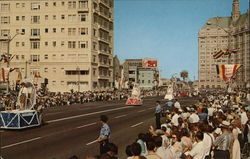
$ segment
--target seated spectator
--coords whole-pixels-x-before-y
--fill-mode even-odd
[[[161,159],[161,157],[156,154],[155,149],[156,148],[155,144],[153,140],[151,140],[147,142],[147,147],[148,153],[145,157],[147,158],[145,159]]]
[[[146,134],[142,133],[140,133],[139,132],[138,137],[137,143],[139,143],[141,147],[141,155],[145,156],[147,154],[146,141]]]

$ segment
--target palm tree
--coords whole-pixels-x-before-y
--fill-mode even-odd
[[[187,77],[188,79],[188,71],[184,70],[180,72],[180,77],[184,78],[183,79],[184,82]]]

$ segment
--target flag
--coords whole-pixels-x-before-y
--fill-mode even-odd
[[[233,78],[237,71],[241,66],[240,64],[218,64],[220,65],[216,65],[216,68],[218,76],[226,82],[232,79],[233,79]]]
[[[221,50],[217,52],[213,55],[214,60],[215,59],[217,59],[224,55],[225,51],[223,50]]]
[[[235,53],[239,52],[240,49],[238,48],[234,49],[232,49],[227,51],[225,54],[226,55],[232,56],[231,55],[231,54],[235,54]]]

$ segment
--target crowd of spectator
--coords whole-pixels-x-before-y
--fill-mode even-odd
[[[133,143],[127,145],[125,150],[120,150],[126,152],[127,156],[127,159],[202,159],[241,159],[250,157],[250,118],[249,103],[242,100],[243,95],[237,94],[207,94],[196,103],[188,106],[184,103],[180,104],[178,100],[168,101],[165,104],[161,103],[161,107],[166,108],[162,118],[160,130],[150,125],[148,132],[140,132]],[[87,159],[118,159],[118,147],[112,143],[108,152],[99,156],[91,157],[87,157]]]
[[[127,99],[130,95],[132,90],[126,89],[123,90],[107,91],[92,91],[78,92],[70,91],[72,92],[58,93],[48,93],[44,94],[39,91],[37,92],[36,101],[36,105],[35,107],[41,106],[45,108],[59,106],[76,104],[77,103],[81,103],[81,104],[90,102],[101,101],[123,100]],[[12,109],[16,109],[16,105],[17,99],[18,94],[8,94],[6,95],[1,95],[0,102],[0,106],[2,110],[6,108]],[[141,92],[141,96],[142,98],[150,96],[164,95],[165,91],[161,89],[157,90],[142,90]]]

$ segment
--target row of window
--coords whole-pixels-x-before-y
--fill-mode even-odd
[[[83,22],[87,21],[87,14],[71,14],[67,16],[68,17],[68,21],[69,23],[78,22]],[[11,17],[9,16],[1,16],[1,24],[10,24],[11,22],[10,23]],[[40,20],[41,20],[40,16],[31,16],[31,24],[40,24]],[[24,16],[16,16],[16,21],[23,21],[21,22],[25,21],[26,17]],[[45,20],[49,20],[49,15],[45,15],[44,18]],[[57,16],[55,15],[53,15],[52,18],[53,20],[57,20]],[[65,15],[61,15],[61,19],[64,20],[66,19],[66,17]],[[78,15],[78,19],[77,17]]]
[[[213,86],[207,85],[201,85],[201,88],[208,88],[206,89],[211,88],[221,88],[221,85],[216,85],[218,86],[212,85]]]
[[[80,9],[89,7],[88,6],[88,0],[78,0],[78,8]],[[42,3],[36,2],[32,2],[30,8],[31,6],[31,10],[40,10],[42,5]],[[1,8],[0,8],[2,12],[5,12],[10,11],[10,3],[1,3]],[[67,6],[68,4],[68,9],[76,9],[77,7],[77,1],[68,1]],[[61,3],[53,1],[51,6],[55,7],[61,5],[61,6],[65,6],[65,2],[63,0]],[[25,8],[27,3],[17,3],[15,4],[16,8]],[[49,2],[44,2],[44,8],[49,7]]]
[[[40,10],[42,5],[45,9],[50,6],[54,7],[59,6],[65,7],[65,3],[63,0],[61,3],[53,1],[52,4],[49,4],[49,2],[39,3],[40,2],[35,2],[31,3],[30,8],[31,6],[31,10]],[[87,9],[88,7],[88,0],[79,0],[77,1],[68,1],[67,3],[68,9]],[[1,3],[0,11],[3,12],[9,12],[10,10],[10,3]],[[100,12],[103,14],[108,15],[109,11],[106,7],[107,6],[101,7],[100,5]],[[16,8],[24,8],[25,10],[26,4],[27,3],[16,3]],[[101,1],[104,3],[109,7],[112,8],[113,6],[113,0],[110,0],[106,2]],[[93,2],[93,7],[95,10],[98,6],[97,3]]]
[[[147,82],[143,80],[140,81],[139,79],[139,83],[145,84],[143,83],[147,84],[145,83],[150,84],[154,83],[152,82],[154,81],[149,80]]]
[[[87,35],[88,33],[88,28],[66,28],[69,31],[67,31],[69,36],[83,35]],[[31,32],[31,36],[39,36],[41,33],[41,29],[31,29],[30,34]],[[8,29],[2,29],[1,32],[1,36],[8,36],[10,34],[10,30]],[[25,35],[26,30],[24,29],[16,29],[17,34],[18,33],[22,33],[22,35]],[[51,28],[51,32],[53,33],[57,33],[58,29],[56,28]],[[49,28],[45,28],[44,31],[44,33],[49,33],[50,31],[50,29]],[[60,30],[61,33],[65,33],[65,28],[62,28]]]
[[[87,59],[88,57],[88,55],[86,54],[68,54],[67,57],[67,59]],[[40,55],[30,55],[30,61],[33,62],[40,62]],[[15,59],[18,60],[25,60],[25,55],[15,55]],[[47,54],[44,55],[44,60],[48,60],[49,59],[49,55]],[[57,56],[56,54],[52,54],[51,57],[53,59],[55,59]],[[64,58],[65,56],[65,54],[59,54],[61,55],[57,55],[61,57],[59,58]]]
[[[80,48],[78,49],[88,48],[88,42],[86,41],[68,41],[68,47],[69,49],[73,49]],[[33,49],[40,49],[40,41],[31,41],[30,44],[30,48]],[[56,47],[57,46],[57,42],[55,41],[53,41],[52,44],[53,47]],[[65,45],[65,42],[63,41],[62,40],[60,45],[63,46]],[[48,46],[48,42],[46,41],[44,45],[47,46]]]
[[[68,49],[83,49],[88,48],[88,41],[68,41],[66,42]],[[30,49],[37,50],[41,48],[41,42],[38,40],[33,40],[31,41],[30,42]],[[100,49],[98,50],[102,52],[100,53],[111,54],[111,48],[107,46],[103,47],[103,45],[99,45]],[[63,47],[65,46],[65,41],[61,41],[61,42],[59,45],[57,41],[52,41],[51,44],[51,46],[56,47],[60,46]],[[7,50],[8,44],[7,42],[0,42],[0,49],[5,50]],[[23,47],[25,46],[25,42],[16,42],[16,47]],[[95,42],[93,42],[93,50],[96,50],[97,52],[97,43]],[[44,44],[45,47],[47,47],[49,46],[49,42],[47,41],[45,41]]]

